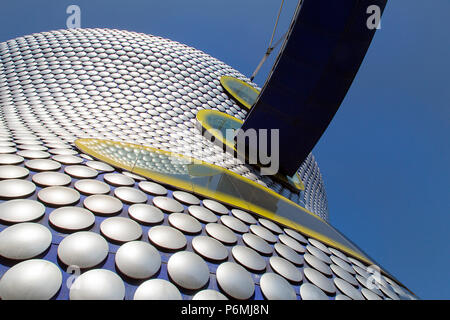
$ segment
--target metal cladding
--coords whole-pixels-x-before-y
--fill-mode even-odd
[[[280,171],[291,176],[297,171],[322,135],[340,106],[357,72],[375,33],[375,29],[369,29],[367,25],[368,18],[367,9],[372,5],[377,5],[382,12],[388,0],[347,0],[339,1],[317,0],[302,0],[297,11],[283,47],[258,99],[244,122],[242,129],[280,129]]]
[[[233,157],[202,137],[196,129],[195,116],[198,110],[209,109],[225,112],[241,120],[246,117],[248,110],[242,108],[225,93],[220,83],[220,78],[225,75],[233,76],[254,85],[244,76],[225,64],[202,52],[173,41],[154,36],[124,31],[100,29],[71,29],[35,34],[0,43],[0,93],[2,134],[16,134],[20,143],[5,140],[0,146],[0,164],[13,165],[24,163],[27,170],[56,171],[64,164],[68,166],[61,172],[74,178],[95,178],[97,172],[108,172],[107,179],[115,185],[129,186],[131,179],[112,173],[110,167],[100,168],[92,160],[80,167],[80,159],[74,150],[67,151],[76,138],[93,137],[138,143],[169,151],[179,152],[223,167],[270,188],[327,220],[328,210],[321,174],[314,160],[304,162],[308,166],[314,165],[312,171],[302,171],[301,180],[311,187],[298,195],[269,177],[260,175],[254,168]],[[20,132],[38,134],[32,139],[20,139]]]
[[[415,299],[410,292],[388,276],[382,275],[376,288],[369,281],[368,265],[322,241],[313,241],[307,236],[257,214],[220,203],[219,197],[208,199],[171,186],[170,182],[162,184],[112,166],[76,149],[73,142],[79,138],[100,138],[141,144],[181,153],[213,163],[266,186],[327,219],[326,199],[320,174],[314,158],[309,158],[299,170],[306,190],[297,195],[228,155],[201,136],[195,127],[195,113],[204,108],[216,109],[244,120],[246,113],[222,91],[219,80],[223,74],[248,80],[228,66],[201,52],[178,43],[157,37],[125,31],[96,29],[73,29],[41,33],[19,38],[0,44],[0,245],[0,299],[203,299],[207,298],[268,299],[339,299],[343,296],[388,299]],[[37,241],[21,240],[19,233],[25,226],[34,231]],[[8,246],[11,241],[23,251],[12,254]],[[331,275],[322,274],[329,269],[334,270]],[[162,170],[171,168],[160,163]],[[316,258],[303,259],[306,254]]]

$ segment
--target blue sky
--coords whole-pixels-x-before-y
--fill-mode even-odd
[[[382,20],[382,29],[378,31],[350,91],[327,131],[314,150],[324,177],[328,195],[331,223],[423,299],[450,299],[450,232],[450,176],[449,172],[450,154],[449,140],[450,126],[450,43],[449,0],[390,0]],[[214,1],[209,0],[117,1],[3,0],[0,12],[0,42],[31,33],[65,28],[67,15],[65,11],[69,3],[81,6],[81,26],[126,29],[166,37],[197,48],[227,63],[249,77],[267,48],[278,9],[281,1],[242,0]],[[287,30],[297,1],[286,0],[275,41]],[[254,81],[262,86],[275,57],[275,51]]]

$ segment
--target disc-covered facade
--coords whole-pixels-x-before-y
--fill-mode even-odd
[[[233,206],[233,202],[222,201],[218,189],[204,190],[200,183],[181,180],[185,167],[164,154],[168,151],[205,162],[197,170],[215,170],[234,185],[238,181],[257,189],[255,182],[277,196],[305,208],[320,218],[314,218],[325,226],[328,218],[327,202],[321,175],[314,157],[310,155],[298,170],[305,191],[294,192],[268,176],[261,176],[254,168],[231,156],[203,136],[196,126],[197,111],[208,109],[221,111],[243,121],[248,111],[225,93],[220,83],[221,76],[232,76],[252,84],[249,80],[234,69],[202,52],[170,40],[132,32],[102,29],[72,29],[35,34],[0,43],[0,298],[67,299],[200,299],[204,298],[269,299],[403,299],[415,298],[410,292],[385,274],[375,278],[377,285],[370,285],[369,263],[346,253],[311,232],[303,234],[276,219]],[[135,166],[159,169],[157,176],[133,170]],[[184,188],[184,182],[193,188]]]

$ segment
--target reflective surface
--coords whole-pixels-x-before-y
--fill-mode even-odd
[[[300,286],[300,295],[303,301],[304,300],[329,300],[328,296],[319,288],[316,286],[310,283],[305,283]]]
[[[181,294],[175,285],[174,285],[168,281],[161,279],[152,279],[148,280],[140,285],[135,292],[134,296],[134,300],[181,300],[182,298]]]
[[[123,300],[125,296],[125,286],[122,280],[118,275],[111,271],[103,269],[94,269],[81,274],[73,283],[70,290],[70,300]]]
[[[42,217],[45,211],[45,206],[38,202],[33,200],[24,199],[22,200],[11,200],[0,203],[0,219],[4,221],[12,223],[32,221]]]
[[[146,192],[151,194],[154,195],[160,195],[158,196],[166,195],[167,193],[167,189],[160,185],[156,183],[147,181],[141,181],[143,182],[139,182],[139,188]]]
[[[257,252],[250,248],[243,246],[237,245],[232,248],[232,254],[235,260],[245,267],[251,270],[259,272],[264,270],[266,267],[266,262]]]
[[[209,270],[207,265],[201,257],[194,253],[187,251],[182,251],[176,253],[171,256],[168,262],[167,267],[169,275],[175,283],[184,288],[192,290],[198,289],[204,286],[209,281]]]
[[[126,242],[135,240],[139,239],[142,235],[142,230],[138,223],[133,220],[127,218],[121,217],[111,217],[113,218],[108,218],[103,221],[100,226],[101,233],[107,238],[115,242]]]
[[[76,203],[80,198],[80,194],[75,190],[71,188],[58,186],[48,187],[43,189],[38,192],[38,198],[43,202],[49,205],[53,206],[57,206],[70,205]]]
[[[154,224],[162,222],[164,218],[163,212],[158,208],[154,206],[145,204],[134,204],[129,207],[128,212],[131,217],[136,220],[142,223],[147,224]]]
[[[237,240],[237,238],[235,234],[228,228],[226,226],[215,223],[208,223],[205,227],[205,231],[212,237],[226,244],[234,244]]]
[[[243,242],[248,246],[254,249],[260,253],[266,255],[270,255],[273,251],[273,247],[268,244],[265,240],[258,236],[250,233],[245,233],[242,237]]]
[[[71,180],[72,180],[70,176],[57,172],[41,172],[33,175],[32,180],[32,181],[38,185],[43,186],[64,186],[70,184]]]
[[[219,292],[215,290],[207,289],[208,290],[204,290],[200,291],[193,296],[192,300],[228,300],[226,296]]]
[[[98,172],[95,170],[86,166],[82,165],[70,165],[72,166],[67,166],[64,171],[68,174],[73,177],[80,178],[94,178],[97,176]]]
[[[115,188],[114,193],[115,196],[124,202],[130,204],[141,203],[145,203],[147,200],[147,196],[142,191],[129,187],[117,187],[119,188]]]
[[[232,209],[231,211],[232,215],[244,222],[248,224],[256,224],[257,222],[255,218],[246,212],[238,209]]]
[[[157,181],[168,181],[180,188],[207,197],[220,193],[222,202],[244,208],[255,209],[261,216],[275,218],[277,222],[297,228],[303,232],[310,233],[342,249],[357,255],[363,255],[355,246],[322,220],[318,218],[301,207],[281,196],[258,184],[215,166],[203,162],[193,163],[194,159],[152,148],[139,145],[106,140],[86,139],[78,139],[76,143],[77,147],[99,159],[135,173]],[[152,199],[154,205],[167,212],[180,212],[184,210],[183,206],[174,198],[157,196]],[[223,204],[211,199],[203,199],[202,205],[217,214],[225,215],[229,213],[228,209]],[[276,243],[276,236],[266,228],[259,225],[252,225],[251,230],[271,243]],[[277,233],[282,231],[279,227],[272,223],[262,221]],[[130,157],[117,157],[116,154],[131,152]],[[299,223],[306,225],[304,229]],[[168,163],[171,169],[167,170]]]
[[[165,249],[172,250],[176,250],[185,247],[187,242],[185,236],[179,231],[171,227],[165,226],[155,226],[150,229],[148,233],[148,237],[150,241],[160,248]]]
[[[74,187],[80,192],[87,195],[100,194],[105,194],[109,193],[110,189],[109,185],[101,181],[90,179],[82,179],[84,180],[79,180],[75,182]]]
[[[204,199],[206,200],[203,200],[203,204],[205,207],[218,214],[226,214],[228,213],[228,209],[225,206],[218,202],[213,200],[208,199]]]
[[[35,223],[21,223],[9,227],[0,232],[0,255],[8,259],[21,260],[32,258],[42,253],[50,246],[52,239],[52,234],[45,226]]]
[[[192,239],[192,246],[195,251],[202,256],[207,259],[215,261],[225,260],[228,256],[228,251],[222,243],[217,240],[207,236],[198,236]]]
[[[60,229],[68,231],[76,231],[86,229],[93,225],[95,221],[94,215],[88,210],[83,208],[77,207],[72,207],[64,207],[58,208],[52,211],[49,216],[49,220],[52,225]]]
[[[104,215],[110,215],[115,214],[122,210],[123,205],[120,200],[108,195],[91,195],[84,200],[84,206],[88,209],[97,214]]]
[[[298,241],[302,244],[307,244],[307,240],[299,233],[291,229],[287,228],[284,229],[284,230],[287,235]]]
[[[220,82],[227,92],[244,106],[248,109],[250,109],[256,101],[260,91],[241,80],[232,77],[226,76],[220,77]]]
[[[17,179],[26,177],[29,173],[29,170],[23,167],[16,166],[10,165],[4,165],[0,166],[0,179]]]
[[[243,300],[248,299],[253,295],[254,291],[254,283],[249,272],[245,270],[242,266],[231,262],[225,262],[218,266],[216,271],[216,275],[218,283],[222,289],[230,296],[235,299]]]
[[[108,244],[104,238],[96,233],[86,231],[82,231],[66,236],[61,242],[58,248],[58,256],[61,261],[68,266],[77,266],[80,268],[89,268],[97,265],[105,259],[108,253]]]
[[[276,243],[274,246],[275,250],[277,254],[296,265],[302,265],[304,261],[303,257],[297,253],[289,247],[285,245],[280,243]]]
[[[184,208],[179,202],[173,199],[166,197],[159,196],[153,198],[153,203],[154,205],[162,210],[170,213],[175,212],[181,212],[185,209]]]
[[[29,160],[25,162],[25,166],[30,169],[36,171],[47,171],[58,170],[61,166],[61,164],[57,162],[52,160],[42,159],[38,159],[36,160]]]
[[[296,300],[296,294],[293,288],[285,279],[278,275],[274,273],[266,273],[260,278],[260,283],[261,289],[265,297],[269,300]]]
[[[194,206],[189,206],[188,210],[189,214],[190,214],[202,222],[207,223],[212,222],[210,223],[215,222],[218,220],[217,216],[208,209],[204,207],[193,205]]]
[[[231,229],[236,232],[240,233],[244,233],[248,231],[249,229],[245,224],[236,218],[228,215],[225,215],[220,217],[220,220],[222,223],[223,224]]]
[[[330,258],[323,252],[315,247],[311,246],[312,245],[307,245],[306,247],[307,251],[317,258],[326,263],[327,264],[331,264],[332,262]]]
[[[277,240],[275,236],[275,235],[265,228],[258,225],[251,225],[250,228],[251,232],[262,238],[268,242],[271,243],[275,243]]]
[[[104,175],[104,180],[108,183],[114,186],[130,186],[134,185],[134,180],[131,178],[126,176],[126,175],[115,173],[109,173]]]
[[[346,281],[339,278],[334,278],[334,282],[337,288],[343,293],[349,297],[354,300],[364,300],[364,299],[361,293],[354,287]]]
[[[149,278],[155,274],[160,269],[161,263],[161,258],[157,250],[149,244],[141,241],[132,241],[124,244],[118,249],[115,258],[116,265],[120,271],[129,277],[136,279],[144,279]]]
[[[349,273],[340,267],[336,265],[332,264],[330,267],[335,275],[336,275],[340,278],[353,285],[353,286],[357,286],[358,284],[354,276],[353,276]]]
[[[31,194],[35,191],[36,187],[32,182],[24,180],[16,179],[6,180],[0,181],[0,198],[10,199],[15,198],[22,198],[27,196]]]
[[[283,231],[278,225],[271,221],[266,219],[260,218],[258,220],[260,224],[276,234],[280,234],[284,232]]]
[[[198,233],[202,230],[202,226],[196,219],[189,215],[184,213],[173,213],[169,216],[168,220],[170,224],[171,225],[176,228],[185,233],[193,234]]]
[[[275,256],[272,256],[269,261],[271,266],[274,271],[282,276],[288,280],[293,282],[296,283],[300,282],[302,280],[302,276],[299,270],[290,262],[283,258]]]
[[[173,197],[177,200],[185,204],[190,205],[198,205],[200,204],[200,200],[195,196],[189,193],[181,191],[177,191],[173,192]]]
[[[334,285],[332,280],[326,277],[319,272],[313,269],[309,268],[306,268],[302,271],[304,272],[304,276],[312,283],[324,291],[330,294],[336,293],[336,289]]]
[[[58,267],[54,264],[45,260],[34,259],[21,262],[13,266],[4,274],[0,280],[0,296],[2,300],[47,300],[53,297],[61,287],[62,281],[62,274]]]
[[[202,225],[213,222],[229,229],[237,240],[232,244],[223,244],[203,230],[193,235],[174,227],[168,230],[171,241],[180,235],[184,246],[177,249],[164,248],[143,237],[140,242],[153,246],[161,258],[161,268],[150,277],[163,280],[161,287],[172,287],[180,299],[181,295],[167,271],[167,262],[178,249],[194,252],[208,263],[210,278],[205,286],[195,290],[182,290],[184,299],[190,300],[200,292],[226,294],[216,277],[216,270],[220,263],[237,261],[231,252],[235,246],[252,248],[267,262],[266,272],[275,272],[268,262],[271,257],[277,255],[292,263],[301,275],[307,264],[294,264],[295,256],[303,256],[287,245],[286,236],[294,239],[304,248],[307,243],[328,255],[321,243],[333,254],[330,258],[335,265],[347,269],[342,260],[348,264],[356,275],[360,290],[367,281],[358,274],[367,269],[358,259],[353,262],[347,258],[356,256],[338,245],[340,240],[323,238],[320,233],[327,234],[326,226],[309,219],[314,216],[299,208],[297,204],[327,219],[327,206],[320,173],[312,154],[299,168],[299,178],[305,181],[305,190],[296,195],[272,178],[263,176],[203,138],[197,129],[195,119],[199,109],[206,108],[227,113],[234,119],[243,120],[248,113],[224,93],[219,81],[221,75],[228,74],[249,82],[246,78],[221,62],[192,48],[161,38],[119,30],[93,29],[52,31],[19,38],[0,44],[0,67],[6,75],[0,85],[0,179],[14,179],[34,183],[37,188],[29,195],[23,196],[23,208],[3,205],[18,200],[0,199],[0,216],[7,215],[12,222],[0,220],[0,230],[6,230],[14,223],[32,220],[52,233],[53,240],[48,250],[37,256],[53,262],[62,274],[64,283],[55,295],[56,299],[69,299],[69,289],[74,271],[57,257],[58,248],[68,233],[85,230],[99,235],[101,223],[111,215],[136,221],[145,233],[159,225],[169,228],[171,215],[152,205],[154,196],[165,196],[183,205],[183,211]],[[145,280],[132,279],[133,272],[141,270],[140,260],[125,259],[121,268],[130,274],[120,271],[116,258],[123,256],[120,244],[109,238],[106,258],[94,267],[115,272],[124,281],[126,299],[131,299]],[[36,195],[43,187],[65,186],[80,192],[80,201],[69,205],[58,205],[42,202]],[[187,193],[201,199],[210,199],[227,207],[214,213],[202,203],[192,206],[180,198]],[[113,191],[122,187],[143,191],[147,199],[146,204],[137,204]],[[234,217],[247,226],[257,225],[275,235],[275,242],[269,243],[243,227]],[[254,282],[255,290],[252,299],[264,299],[260,280],[265,273],[247,269]],[[89,149],[77,149],[75,140],[90,137],[137,143],[100,143],[94,139],[86,139]],[[383,298],[402,292],[383,277],[387,295],[378,289],[369,290]],[[0,274],[4,274],[19,262],[4,258],[0,263]],[[337,269],[329,279],[347,277]],[[290,284],[300,299],[299,282]],[[346,298],[338,289],[335,296],[330,294],[330,299]],[[286,238],[275,228],[268,220],[283,228]],[[188,156],[217,165],[211,166]],[[158,286],[153,286],[151,294],[156,294]],[[403,293],[402,299],[411,299],[410,295]],[[90,256],[92,251],[85,249],[85,255]],[[167,155],[160,149],[174,152]],[[319,231],[319,236],[307,229]],[[108,196],[88,198],[92,195]],[[41,206],[43,212],[34,211]],[[311,237],[321,241],[316,244]],[[103,161],[102,155],[110,159]]]
[[[283,234],[281,234],[280,236],[279,234],[279,239],[281,242],[289,247],[299,253],[304,253],[305,251],[304,247],[297,241],[294,239],[290,237]]]
[[[310,266],[327,276],[331,276],[332,275],[332,271],[330,267],[322,261],[316,257],[308,253],[307,253],[305,254],[304,255],[304,259],[307,263]]]

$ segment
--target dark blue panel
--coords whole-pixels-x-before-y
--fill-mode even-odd
[[[287,38],[274,66],[270,77],[266,82],[257,101],[243,124],[242,129],[280,129],[280,172],[292,176],[300,166],[325,131],[345,96],[363,60],[375,32],[367,27],[366,23],[370,15],[366,13],[369,6],[378,5],[383,12],[387,0],[304,0],[293,21]]]

